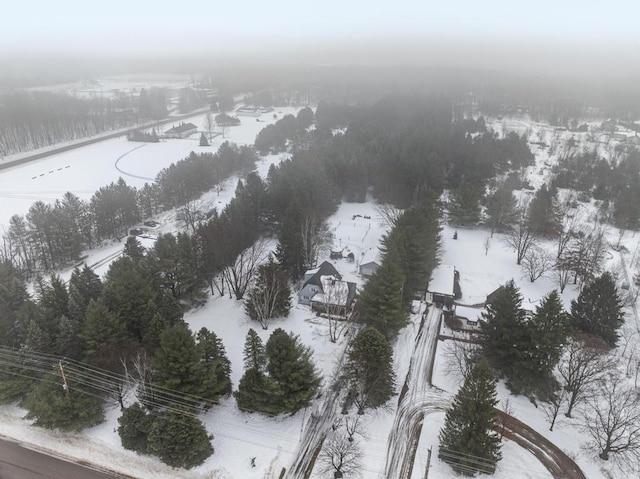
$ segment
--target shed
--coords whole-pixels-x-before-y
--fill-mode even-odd
[[[462,323],[463,329],[477,330],[480,329],[480,322],[484,320],[482,313],[484,310],[480,308],[474,308],[466,306],[456,305],[455,312],[455,317],[459,319]]]
[[[359,268],[359,273],[364,276],[370,276],[379,268],[381,264],[380,253],[378,247],[374,248],[370,248],[365,251],[360,263]]]

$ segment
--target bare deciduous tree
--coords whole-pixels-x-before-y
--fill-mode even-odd
[[[445,354],[448,372],[455,374],[460,374],[461,378],[465,378],[470,371],[477,360],[479,355],[479,346],[475,344],[461,341],[448,341]]]
[[[606,242],[603,229],[596,226],[592,229],[579,231],[569,245],[563,256],[563,261],[566,265],[574,274],[574,283],[576,285],[579,277],[584,282],[594,278],[601,271],[602,265],[606,251]]]
[[[325,440],[320,457],[321,463],[321,472],[328,474],[333,472],[333,478],[338,479],[346,476],[351,477],[360,477],[360,470],[362,467],[362,453],[358,442],[350,439],[341,429],[331,433],[329,437]]]
[[[554,277],[557,282],[560,292],[563,293],[568,283],[571,270],[569,268],[567,264],[560,259],[556,261],[553,269],[553,273]]]
[[[211,141],[212,137],[212,132],[214,128],[215,124],[215,121],[212,116],[211,112],[207,112],[205,115],[204,122],[204,126],[207,132],[208,132],[208,136],[209,142]]]
[[[190,201],[177,211],[176,217],[177,221],[182,225],[184,229],[190,230],[192,234],[195,234],[198,229],[206,218],[204,213],[199,208],[198,202],[194,201]]]
[[[306,269],[311,269],[315,267],[317,263],[319,255],[328,248],[333,239],[333,235],[330,230],[327,222],[316,214],[308,214],[305,218],[301,226],[301,237],[303,257]]]
[[[546,251],[536,245],[532,245],[525,254],[522,260],[522,266],[527,277],[532,283],[547,273],[554,265],[554,260]]]
[[[552,431],[554,427],[560,410],[564,404],[567,394],[567,393],[563,387],[559,391],[553,394],[548,402],[543,403],[542,407],[547,417],[550,422],[550,426],[549,430]]]
[[[381,204],[376,207],[376,211],[380,216],[384,224],[390,229],[395,225],[397,220],[402,214],[402,210],[390,204]]]
[[[615,375],[599,382],[599,392],[588,401],[588,412],[585,416],[584,427],[591,437],[591,445],[598,450],[599,457],[604,460],[612,459],[615,463],[624,469],[630,468],[636,471],[640,470],[640,409],[637,404],[638,396],[636,391],[626,386],[622,377]]]
[[[491,240],[490,242],[490,237],[487,237],[484,242],[483,246],[485,251],[485,256],[488,255],[488,252],[490,248]]]
[[[528,202],[523,203],[525,204],[520,205],[517,211],[518,215],[514,224],[510,227],[505,236],[503,242],[516,250],[517,258],[517,264],[520,265],[524,257],[528,251],[535,243],[535,237],[528,221]]]
[[[223,276],[226,281],[230,291],[238,301],[242,299],[256,272],[258,267],[266,258],[266,240],[260,239],[250,247],[239,254],[232,265],[225,268],[222,273]]]
[[[567,407],[566,416],[570,418],[574,407],[590,393],[594,384],[607,373],[615,368],[613,361],[606,353],[608,348],[605,342],[596,336],[581,332],[576,332],[569,339],[563,355],[558,365],[558,370],[563,380],[562,385],[567,392]]]

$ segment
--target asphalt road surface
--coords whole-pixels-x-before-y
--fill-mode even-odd
[[[15,443],[0,440],[0,479],[104,479],[123,478],[127,476],[101,472],[75,463],[69,462],[25,448]]]

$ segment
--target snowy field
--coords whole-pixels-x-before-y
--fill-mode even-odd
[[[8,226],[8,220],[14,214],[26,214],[30,206],[36,201],[53,202],[68,191],[87,201],[101,187],[122,178],[131,186],[142,187],[145,183],[152,182],[159,171],[184,158],[191,152],[215,152],[225,140],[239,145],[252,144],[261,129],[287,114],[294,114],[300,109],[289,107],[276,109],[273,113],[264,114],[259,117],[240,117],[241,125],[225,129],[225,139],[220,135],[213,138],[209,147],[199,147],[199,132],[186,139],[171,139],[155,143],[130,142],[125,137],[109,140],[55,155],[29,163],[0,171],[0,231]],[[200,131],[204,131],[204,115],[188,120],[197,126]],[[163,131],[173,127],[168,123]]]
[[[158,74],[138,74],[134,75],[124,75],[77,82],[44,86],[38,86],[29,88],[26,90],[56,92],[70,94],[76,97],[85,98],[105,97],[112,98],[118,95],[138,95],[141,89],[162,88],[173,90],[188,87],[192,85],[192,80],[188,75],[172,74],[167,74],[159,76]]]
[[[201,418],[213,436],[214,454],[202,465],[190,471],[173,470],[154,458],[139,456],[123,449],[115,430],[120,410],[114,406],[108,413],[106,423],[79,434],[64,434],[28,427],[22,417],[24,411],[16,407],[0,407],[0,434],[77,459],[89,461],[138,477],[211,479],[278,478],[281,470],[292,463],[306,422],[314,406],[290,416],[271,418],[238,411],[233,398],[227,398]],[[0,208],[0,224],[5,224],[12,213],[24,214],[34,200],[52,201],[68,190],[86,199],[98,188],[122,176],[114,162],[131,176],[123,176],[132,185],[141,186],[162,168],[184,157],[191,151],[215,151],[223,139],[216,136],[211,147],[200,148],[195,134],[192,139],[168,141],[144,146],[121,139],[108,141],[0,172],[0,188],[3,198]],[[327,324],[303,306],[294,306],[289,317],[272,322],[267,332],[245,316],[242,303],[215,295],[203,307],[186,313],[185,319],[194,331],[206,326],[222,339],[232,365],[232,380],[235,388],[243,372],[242,352],[246,331],[252,326],[265,341],[276,327],[299,334],[303,342],[314,349],[313,359],[326,379],[330,378],[349,338],[341,338],[336,344],[329,341]],[[463,305],[481,304],[488,294],[509,279],[514,279],[531,308],[556,285],[550,276],[531,283],[516,264],[515,253],[506,246],[498,233],[491,238],[486,253],[484,243],[491,233],[483,228],[465,229],[443,225],[442,263],[454,265],[460,273]],[[335,239],[332,249],[354,253],[355,263],[342,259],[333,262],[345,279],[363,284],[357,268],[362,254],[377,246],[386,228],[372,201],[365,203],[342,204],[329,221]],[[554,432],[549,432],[545,413],[526,398],[510,396],[502,383],[497,390],[502,406],[508,398],[514,415],[551,440],[575,460],[590,479],[622,477],[582,449],[587,437],[579,430],[580,413],[570,420],[561,415]],[[358,440],[363,448],[363,478],[383,478],[388,435],[393,423],[398,397],[394,395],[385,408],[366,412]],[[429,479],[453,477],[451,468],[437,458],[437,437],[444,420],[443,412],[425,416],[412,477],[421,477],[427,466],[428,449],[432,449],[429,472]],[[498,479],[551,477],[531,453],[506,440],[503,444],[503,458],[494,477]],[[613,244],[620,240],[623,250],[609,253],[606,267],[629,277],[640,237],[636,232],[625,232],[621,237],[618,229],[607,227],[607,238]],[[410,325],[401,332],[393,348],[398,392],[407,374],[421,315],[412,315]],[[435,386],[454,395],[462,379],[447,365],[448,342],[439,341],[433,379]],[[535,148],[536,164],[527,171],[530,183],[537,187],[548,178],[549,168],[565,152],[559,144],[554,150]],[[259,130],[272,120],[272,114],[262,115],[265,123],[242,117],[242,125],[227,130],[228,141],[251,144]],[[493,125],[498,131],[502,126],[522,132],[529,131],[533,142],[543,137],[548,144],[556,133],[551,127],[518,120]],[[122,243],[112,243],[90,253],[87,262],[100,274],[106,272],[110,259],[119,255]],[[232,178],[221,193],[209,192],[200,199],[202,207],[223,206],[232,198],[237,178]],[[158,232],[176,231],[175,212],[164,212],[159,218]],[[287,155],[274,155],[261,158],[256,170],[264,177],[270,165],[280,161]],[[623,335],[637,331],[637,318],[629,308]],[[577,288],[570,284],[561,296],[566,308],[577,295]],[[589,147],[586,133],[575,148]],[[295,113],[294,109],[277,109],[277,114]],[[326,478],[316,469],[311,476],[316,479]],[[542,246],[552,251],[555,244],[548,242]],[[583,205],[588,219],[591,206]],[[458,231],[458,240],[453,240],[453,232]],[[203,128],[201,117],[196,124]]]

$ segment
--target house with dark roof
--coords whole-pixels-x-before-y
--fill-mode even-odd
[[[317,268],[306,271],[305,274],[303,286],[297,294],[299,304],[307,305],[311,305],[311,300],[317,293],[322,292],[322,285],[321,276],[332,276],[341,281],[342,277],[331,263],[327,261],[325,261]]]
[[[306,271],[303,286],[297,294],[299,304],[311,306],[314,311],[323,312],[340,315],[346,314],[352,304],[356,294],[356,283],[341,280],[342,276],[329,261],[325,261],[317,268]]]
[[[181,139],[187,138],[191,135],[197,132],[197,128],[194,124],[190,123],[186,123],[182,122],[180,125],[172,127],[171,129],[167,130],[164,134],[166,138],[176,138]]]

